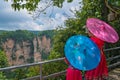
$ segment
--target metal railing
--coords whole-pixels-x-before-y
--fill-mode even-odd
[[[49,78],[52,77],[59,76],[65,74],[66,71],[65,70],[60,72],[54,73],[46,76],[42,76],[42,65],[48,63],[59,61],[60,61],[64,60],[64,56],[63,58],[54,59],[52,60],[44,61],[36,63],[24,64],[25,65],[14,66],[2,68],[0,68],[0,71],[5,71],[15,69],[29,67],[39,65],[40,65],[40,75],[31,77],[30,78],[22,79],[20,80],[29,80],[38,79],[39,77],[40,80],[44,80]],[[113,57],[107,58],[107,61],[109,61],[120,58],[120,55],[118,55]],[[113,64],[108,66],[109,69],[116,66],[120,65],[120,61],[117,62]],[[106,51],[116,50],[120,49],[120,47],[116,47],[114,48],[106,49],[103,51],[107,52]]]

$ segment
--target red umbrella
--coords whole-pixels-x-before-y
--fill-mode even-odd
[[[110,43],[114,43],[118,41],[119,39],[119,37],[117,33],[114,28],[113,29],[110,25],[103,21],[99,19],[94,18],[91,18],[87,19],[86,25],[88,26],[86,26],[91,33],[95,36],[102,40]]]

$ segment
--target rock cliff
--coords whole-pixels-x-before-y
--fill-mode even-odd
[[[9,38],[3,43],[2,44],[3,49],[5,52],[9,62],[9,65],[17,65],[29,63],[34,62],[38,62],[44,59],[41,57],[44,55],[49,55],[49,54],[51,47],[51,39],[46,37],[47,36],[43,36],[41,37],[34,37],[32,41],[28,40],[17,42],[11,38]]]

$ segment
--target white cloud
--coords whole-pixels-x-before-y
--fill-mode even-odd
[[[74,11],[75,10],[79,10],[79,6],[78,1],[80,0],[74,0],[73,2],[68,4],[69,3],[64,2],[64,4],[63,8],[51,7],[53,6],[49,7],[46,11],[46,14],[41,14],[39,18],[35,20],[34,21],[30,14],[27,14],[29,13],[25,10],[18,11],[14,11],[11,7],[11,3],[10,1],[8,2],[1,1],[1,3],[0,4],[3,6],[0,6],[1,11],[0,14],[1,12],[0,17],[0,29],[3,30],[15,30],[19,29],[24,30],[47,30],[54,29],[58,27],[58,25],[65,25],[63,24],[65,20],[69,17],[74,17],[74,15],[70,10]],[[43,7],[45,6],[44,4],[46,3],[40,3],[41,6],[38,7]]]
[[[65,22],[63,21],[67,20],[67,16],[66,18],[64,15],[57,13],[56,12],[55,19],[62,22]],[[58,23],[59,23],[59,22],[58,21]]]

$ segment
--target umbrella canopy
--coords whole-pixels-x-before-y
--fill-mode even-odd
[[[86,25],[88,26],[86,26],[91,33],[95,36],[102,40],[110,43],[114,43],[118,41],[119,39],[119,37],[116,31],[109,25],[105,22],[101,20],[94,18],[91,18],[87,19]]]
[[[97,67],[100,61],[100,51],[96,44],[89,38],[85,36],[80,35],[76,35],[71,37],[67,40],[67,41],[64,47],[64,49],[65,55],[70,64],[75,68],[79,69],[80,70],[89,70],[93,69]]]

